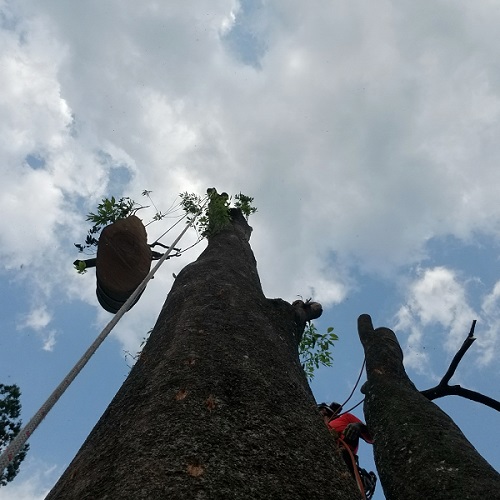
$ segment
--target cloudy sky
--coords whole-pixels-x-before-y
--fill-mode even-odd
[[[499,399],[500,255],[500,43],[500,6],[494,1],[311,1],[223,0],[176,2],[114,0],[77,2],[0,0],[0,169],[2,176],[0,234],[0,353],[0,383],[18,383],[22,390],[23,418],[27,422],[111,317],[97,305],[93,272],[80,277],[71,267],[78,254],[73,243],[82,241],[88,228],[85,217],[104,196],[129,196],[144,204],[141,192],[147,188],[159,210],[166,211],[183,191],[204,193],[207,187],[254,196],[258,211],[250,221],[254,229],[252,243],[266,295],[293,301],[300,295],[321,301],[326,311],[317,328],[333,326],[340,339],[334,349],[335,366],[319,371],[312,385],[318,401],[343,400],[350,392],[364,358],[355,329],[357,315],[370,312],[376,325],[394,328],[405,351],[407,371],[421,390],[436,384],[476,318],[476,340],[452,381]],[[164,265],[137,305],[125,317],[32,438],[30,452],[16,481],[0,491],[0,500],[37,500],[44,497],[67,465],[129,372],[125,351],[134,353],[155,320],[176,273],[201,252],[201,244]],[[439,402],[493,467],[500,468],[499,444],[495,432],[498,414],[477,404],[451,397]],[[147,227],[151,241],[163,232],[175,218]],[[370,447],[360,449],[362,464],[373,468]],[[181,246],[186,247],[196,239],[191,233]]]

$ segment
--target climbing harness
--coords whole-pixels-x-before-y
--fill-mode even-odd
[[[187,231],[195,222],[197,216],[196,213],[172,244],[159,260],[155,266],[147,275],[121,307],[80,359],[44,403],[27,424],[22,428],[18,434],[0,456],[0,471],[4,470],[15,457],[38,426],[90,359],[112,330],[138,297],[145,289],[147,284],[164,262]],[[204,204],[208,203],[208,198],[204,200]]]
[[[364,469],[360,468],[358,458],[352,451],[342,438],[339,437],[338,440],[341,446],[348,454],[351,460],[354,476],[359,490],[362,496],[363,500],[369,500],[372,498],[375,488],[377,479],[375,474],[372,472],[368,472]]]
[[[358,471],[360,476],[363,483],[366,498],[369,500],[371,499],[374,493],[376,486],[377,481],[377,477],[374,472],[370,471],[370,472],[358,466]]]
[[[369,472],[359,466],[359,461],[358,457],[339,434],[336,439],[339,448],[347,453],[351,462],[352,466],[351,470],[353,474],[359,489],[362,495],[363,500],[370,500],[374,492],[377,480],[375,473],[371,471]],[[318,408],[329,408],[329,406],[325,404],[321,404]],[[334,415],[329,421],[340,416],[341,415]],[[348,411],[342,413],[342,414],[350,412]]]

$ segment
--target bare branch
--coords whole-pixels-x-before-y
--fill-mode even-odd
[[[456,395],[481,403],[494,409],[500,412],[500,402],[494,399],[477,392],[463,388],[459,385],[450,386],[449,383],[464,355],[476,339],[474,335],[476,320],[473,320],[470,331],[467,337],[459,350],[454,357],[447,371],[437,386],[420,392],[431,401],[449,395]]]
[[[454,357],[446,373],[443,377],[439,385],[447,385],[454,373],[459,363],[466,352],[476,339],[474,336],[475,325],[477,320],[473,320],[469,334],[465,340],[461,347],[457,353]]]

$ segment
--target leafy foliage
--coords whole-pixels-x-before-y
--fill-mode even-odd
[[[202,215],[201,218],[207,226],[204,236],[214,235],[230,223],[230,215],[229,211],[230,205],[230,199],[226,192],[219,195],[215,189],[211,189],[208,193],[209,197],[208,209],[207,210],[206,215]]]
[[[313,322],[310,321],[304,332],[299,348],[299,356],[304,370],[308,379],[311,380],[314,378],[314,372],[321,365],[329,367],[332,366],[333,358],[330,349],[334,346],[334,342],[338,340],[338,336],[333,333],[333,327],[328,327],[327,332],[323,334],[319,333]]]
[[[236,200],[234,204],[236,208],[240,208],[243,214],[248,221],[249,216],[257,211],[257,208],[251,205],[254,199],[255,198],[247,196],[241,193],[235,195],[235,200]]]
[[[21,420],[19,419],[21,411],[20,395],[21,395],[18,385],[8,385],[0,384],[0,451],[3,451],[18,434],[21,428]],[[0,486],[5,486],[8,482],[12,481],[17,474],[21,463],[24,459],[29,448],[27,443],[9,465],[2,471],[0,471]]]
[[[96,226],[103,226],[117,221],[117,220],[125,218],[133,212],[136,203],[128,197],[123,197],[116,201],[114,196],[110,198],[112,199],[104,198],[97,208],[97,214],[90,212],[88,215],[86,220],[93,222]]]
[[[225,227],[230,221],[230,211],[232,198],[226,193],[218,194],[215,188],[209,188],[207,191],[207,197],[202,198],[192,193],[180,193],[182,207],[188,216],[187,219],[191,223],[196,216],[197,218],[194,224],[201,238],[209,237],[215,234]],[[240,193],[234,196],[234,207],[239,208],[247,219],[252,214],[256,212],[257,208],[251,205],[253,198]]]
[[[97,247],[99,234],[104,227],[128,216],[133,215],[139,210],[144,208],[148,208],[137,203],[129,197],[123,197],[118,200],[113,196],[110,198],[103,198],[101,202],[97,207],[96,213],[91,212],[87,215],[86,220],[92,222],[93,226],[91,227],[83,244],[73,244],[80,252]],[[156,212],[152,219],[146,226],[155,221],[161,220],[168,215],[158,210],[151,197],[152,190],[143,190],[142,195],[147,197],[155,208]],[[85,264],[81,259],[75,267],[78,273],[82,274],[86,273]]]
[[[98,242],[98,238],[96,237],[105,226],[112,223],[125,218],[137,211],[136,203],[128,197],[122,197],[117,201],[114,197],[109,198],[103,198],[101,203],[97,207],[97,213],[90,212],[87,216],[86,220],[93,223],[93,227],[89,230],[84,244],[74,244],[81,253],[86,249],[97,246]],[[79,273],[84,272],[84,270],[77,269]]]
[[[86,272],[86,266],[87,268],[85,261],[81,260],[80,260],[75,263],[75,267],[79,275],[80,274],[85,274]]]
[[[181,206],[187,214],[187,221],[191,222],[196,218],[194,226],[197,230],[201,239],[217,233],[230,222],[231,198],[226,193],[218,194],[215,188],[209,188],[207,192],[207,196],[202,198],[194,194],[185,192],[180,194]],[[110,198],[103,198],[96,211],[88,214],[86,220],[94,224],[88,232],[84,243],[79,244],[75,243],[75,247],[81,252],[97,247],[101,230],[106,226],[134,214],[139,210],[148,207],[140,205],[128,197],[123,197],[117,200],[114,196]],[[240,209],[246,218],[258,210],[252,205],[253,198],[240,193],[234,196],[234,207]],[[171,211],[177,210],[178,206],[168,210],[165,214],[158,210],[150,195],[153,191],[145,190],[141,194],[147,197],[156,211],[152,219],[146,226],[155,221],[163,220]],[[76,271],[80,274],[86,273],[86,264],[82,259],[75,262]]]

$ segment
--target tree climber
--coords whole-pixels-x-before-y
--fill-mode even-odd
[[[318,405],[318,409],[324,420],[326,425],[333,435],[341,451],[342,456],[352,476],[358,481],[358,477],[362,482],[362,486],[364,490],[364,494],[367,499],[371,498],[375,489],[376,477],[373,472],[369,472],[359,467],[357,452],[358,450],[360,437],[369,444],[373,444],[373,438],[367,426],[359,419],[351,413],[345,413],[341,414],[342,406],[335,402],[333,402],[329,405],[322,403]]]

